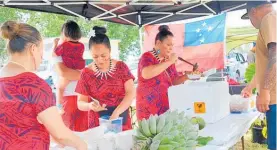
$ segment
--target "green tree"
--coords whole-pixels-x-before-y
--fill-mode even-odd
[[[0,24],[1,24],[6,21],[9,20],[20,20],[20,13],[24,11],[17,11],[17,9],[2,7],[0,7]]]
[[[117,39],[121,40],[119,47],[120,49],[120,59],[125,60],[126,60],[128,54],[134,54],[129,51],[133,51],[135,46],[139,47],[138,40],[139,39],[138,28],[133,26],[120,25],[115,23],[106,22],[97,20],[93,21],[83,20],[85,19],[75,17],[56,14],[45,13],[37,12],[30,12],[29,15],[30,15],[27,22],[28,23],[34,26],[41,32],[44,37],[55,37],[59,36],[61,32],[61,28],[63,24],[66,20],[73,20],[77,22],[81,28],[84,35],[84,36],[88,36],[89,31],[96,25],[101,26],[105,26],[107,29],[107,34],[110,38],[111,39]]]
[[[17,11],[17,9],[8,8],[4,7],[0,7],[0,24],[2,24],[6,21],[9,20],[22,21],[20,20],[22,13],[24,13],[22,10],[22,12]],[[6,43],[4,39],[0,38],[0,66],[4,64],[8,57],[7,54],[6,47]]]
[[[31,11],[2,7],[0,7],[0,24],[8,20],[16,20],[30,24],[37,28],[41,33],[45,37],[58,37],[61,32],[61,28],[63,24],[66,20],[73,20],[77,22],[80,26],[83,32],[84,36],[88,36],[89,31],[96,25],[101,26],[105,26],[107,29],[107,35],[112,39],[117,39],[121,41],[119,46],[120,52],[120,59],[125,60],[128,55],[140,55],[139,44],[139,37],[138,28],[133,26],[121,25],[114,23],[106,22],[98,20],[91,21],[85,20],[81,18],[76,17],[57,14],[40,12]],[[3,40],[0,44],[0,48],[3,47]]]
[[[133,51],[137,49],[135,48],[139,48],[139,29],[138,27],[122,25],[119,25],[115,23],[108,23],[107,27],[108,31],[108,35],[113,39],[119,39],[121,40],[120,45],[120,59],[125,60],[126,60],[126,56],[129,54],[132,54]]]

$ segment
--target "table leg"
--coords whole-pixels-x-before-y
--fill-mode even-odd
[[[135,111],[137,110],[133,107],[130,107],[131,114],[130,112],[131,116],[131,120],[133,121],[131,121],[133,129],[134,128],[136,128],[137,127],[136,122],[137,122],[136,119],[136,115],[135,117],[136,113]]]
[[[244,137],[243,135],[241,139],[242,145],[242,150],[244,150],[245,147],[244,142]]]

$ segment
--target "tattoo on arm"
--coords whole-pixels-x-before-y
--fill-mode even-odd
[[[275,87],[276,85],[276,44],[275,42],[273,43],[269,43],[268,46],[269,55],[268,56],[268,62],[265,74],[264,85],[264,89],[272,89],[274,85]]]

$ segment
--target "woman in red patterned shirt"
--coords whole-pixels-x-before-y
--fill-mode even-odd
[[[183,75],[179,76],[177,72],[175,67],[175,63],[178,58],[176,54],[172,52],[173,42],[173,34],[169,31],[169,27],[165,25],[159,27],[159,32],[156,37],[155,42],[155,46],[152,51],[147,52],[142,55],[139,61],[138,70],[138,83],[136,99],[136,104],[137,116],[138,120],[142,120],[144,118],[148,119],[151,114],[155,115],[156,114],[161,115],[169,109],[168,92],[168,88],[173,85],[183,84],[182,83],[187,80],[187,76]]]
[[[17,23],[12,21],[8,21],[3,24],[1,31],[3,38],[8,39],[8,48],[10,56],[9,62],[2,69],[0,73],[0,150],[49,150],[50,140],[50,135],[61,145],[74,147],[80,150],[86,150],[87,146],[86,143],[72,133],[64,124],[55,104],[55,100],[51,89],[45,81],[32,72],[37,70],[42,60],[43,50],[42,38],[39,32],[33,27],[29,25],[21,23]]]
[[[111,48],[109,39],[106,35],[106,29],[101,27],[94,27],[95,35],[92,36],[89,41],[89,47],[92,53],[93,58],[94,62],[89,65],[83,70],[81,74],[81,78],[78,82],[76,92],[79,93],[78,98],[78,108],[83,111],[90,111],[89,120],[89,126],[90,128],[98,126],[99,124],[98,120],[100,116],[106,115],[110,116],[110,119],[116,119],[121,116],[123,119],[123,130],[127,130],[131,129],[131,121],[129,113],[129,108],[135,95],[134,82],[134,77],[127,66],[124,62],[111,59]],[[100,105],[94,101],[87,101],[91,98],[100,101]]]

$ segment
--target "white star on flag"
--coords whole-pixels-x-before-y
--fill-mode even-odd
[[[201,44],[204,43],[205,39],[203,37],[200,41]]]
[[[206,22],[205,21],[202,25],[203,27],[206,26]]]
[[[213,27],[209,26],[208,29],[209,32],[213,30]]]
[[[198,33],[201,31],[199,27],[196,31]]]
[[[199,36],[202,36],[202,34],[199,34]]]

